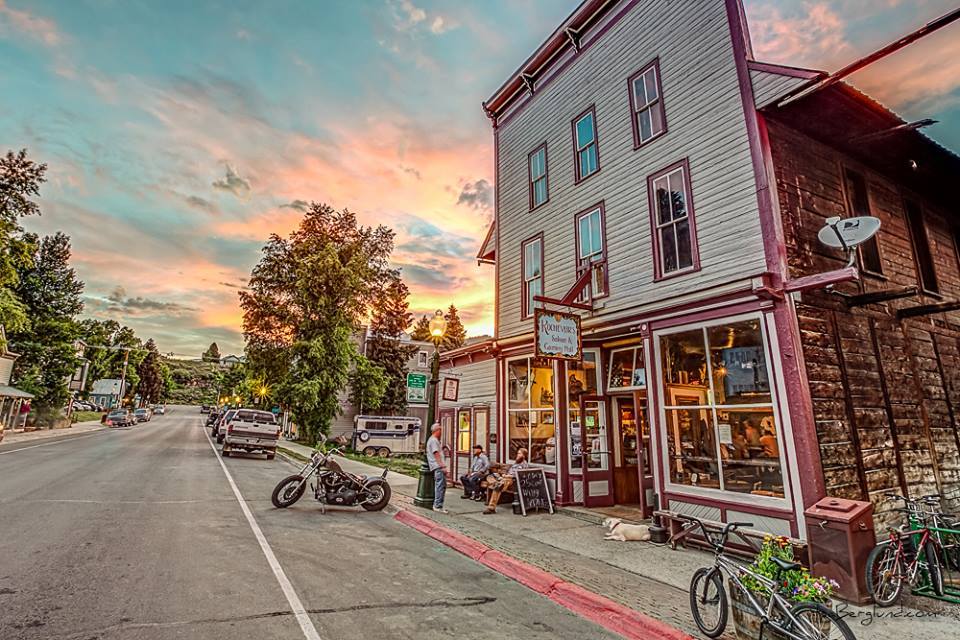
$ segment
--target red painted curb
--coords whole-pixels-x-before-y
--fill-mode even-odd
[[[400,510],[393,518],[411,527],[540,594],[572,612],[630,640],[693,640],[688,634],[667,624],[579,586],[564,581],[558,576],[495,550],[461,533],[443,526],[430,519],[406,510]]]

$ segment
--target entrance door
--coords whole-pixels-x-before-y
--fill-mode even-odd
[[[495,461],[495,454],[491,446],[489,416],[489,408],[483,407],[481,408],[475,408],[473,412],[473,446],[480,445],[491,461]]]
[[[639,475],[640,490],[639,495],[641,507],[645,517],[651,517],[654,509],[653,498],[654,487],[653,476],[653,466],[654,460],[653,456],[647,407],[646,390],[634,393],[635,405],[637,409],[637,421],[640,440]]]
[[[591,400],[584,398],[580,402],[583,408],[571,409],[571,473],[579,467],[579,479],[574,475],[574,482],[582,478],[584,505],[588,507],[610,506],[614,503],[610,440],[605,417],[605,405],[601,399]]]
[[[640,504],[640,489],[639,470],[643,447],[636,403],[633,396],[614,396],[612,403],[612,410],[614,422],[613,438],[614,442],[614,464],[613,474],[614,498],[617,504]]]
[[[454,425],[454,411],[451,409],[445,409],[440,411],[440,422],[442,429],[440,438],[443,450],[443,455],[447,464],[447,478],[449,483],[453,477],[455,447],[456,449]]]

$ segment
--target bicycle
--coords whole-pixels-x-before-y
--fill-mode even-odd
[[[880,543],[871,551],[866,563],[866,586],[877,605],[884,607],[891,606],[900,598],[905,584],[914,587],[923,577],[936,596],[944,595],[944,580],[940,560],[941,555],[950,561],[957,549],[953,544],[945,546],[942,531],[932,531],[927,525],[927,520],[932,519],[936,529],[944,516],[938,508],[924,511],[923,505],[934,507],[939,505],[939,496],[930,495],[912,499],[894,494],[888,494],[889,499],[904,501],[905,507],[894,510],[906,513],[907,522],[898,528],[888,528],[888,539]]]
[[[753,614],[761,620],[760,637],[764,638],[764,629],[770,629],[774,635],[792,640],[855,640],[854,634],[838,614],[822,604],[810,602],[793,604],[782,593],[780,576],[785,572],[800,570],[800,563],[772,558],[779,570],[773,579],[760,575],[726,556],[724,550],[730,532],[742,527],[751,528],[753,524],[730,522],[721,530],[711,530],[696,518],[685,516],[681,518],[699,527],[707,543],[714,549],[715,559],[713,566],[700,568],[693,575],[689,591],[691,610],[695,623],[703,634],[714,639],[724,633],[728,620],[728,601],[723,579],[725,575],[731,586],[744,594]],[[766,591],[765,604],[741,581],[747,576]]]

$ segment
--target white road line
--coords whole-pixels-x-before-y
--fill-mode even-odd
[[[302,603],[289,580],[246,503],[235,482],[216,449],[206,429],[204,433],[213,451],[254,534],[290,606],[292,612],[299,623],[306,640],[322,640],[314,626]]]
[[[106,430],[98,431],[93,434],[71,438],[66,438],[50,442],[4,451],[0,451],[0,455],[4,455],[20,451],[41,447],[50,446],[67,442],[72,442],[102,434],[106,432]]]

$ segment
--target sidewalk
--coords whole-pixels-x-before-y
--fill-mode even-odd
[[[502,505],[496,514],[484,516],[482,503],[459,499],[460,489],[451,487],[447,492],[446,506],[450,513],[446,515],[415,507],[412,500],[416,493],[417,479],[392,473],[388,478],[393,489],[393,505],[429,519],[506,555],[548,572],[564,580],[700,638],[690,613],[688,586],[695,569],[712,563],[712,555],[694,550],[676,550],[646,542],[615,542],[603,540],[605,530],[581,510],[563,510],[555,514],[532,514],[526,517],[513,515],[508,505]],[[913,597],[905,599],[909,605],[922,607],[922,611],[909,608],[877,609],[840,604],[838,609],[849,615],[848,623],[858,637],[885,640],[906,640],[910,638],[953,637],[960,619],[960,606]],[[338,459],[344,469],[354,473],[378,474],[383,470],[355,461]],[[283,442],[284,447],[296,450],[302,454],[310,448]],[[734,638],[732,620],[723,638]]]
[[[4,444],[33,442],[39,440],[67,435],[71,435],[102,430],[107,428],[98,421],[87,421],[73,424],[71,427],[54,429],[44,429],[26,432],[18,432],[6,431],[2,443]]]

